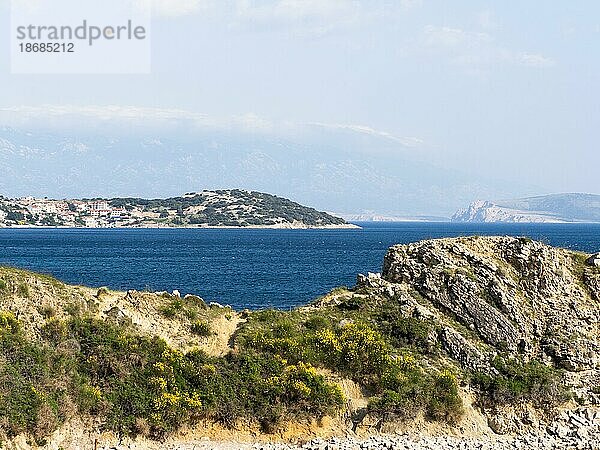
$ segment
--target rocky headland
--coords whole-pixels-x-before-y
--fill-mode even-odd
[[[236,311],[217,304],[207,304],[198,296],[161,292],[121,292],[66,285],[49,277],[9,268],[0,268],[0,433],[6,448],[107,448],[228,449],[475,449],[550,448],[597,449],[600,439],[600,257],[556,248],[521,237],[467,237],[426,241],[389,248],[381,274],[360,275],[353,289],[339,288],[308,305],[292,311]]]
[[[458,211],[452,216],[452,221],[457,222],[488,223],[502,222],[511,223],[600,223],[600,195],[581,193],[567,193],[565,194],[555,194],[515,199],[491,201],[485,200],[479,200],[472,203],[466,208]]]

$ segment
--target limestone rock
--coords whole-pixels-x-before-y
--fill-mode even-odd
[[[526,358],[551,359],[560,367],[571,371],[600,370],[600,302],[600,280],[596,273],[582,272],[575,253],[553,247],[524,238],[504,237],[470,237],[463,238],[432,240],[392,247],[385,256],[382,278],[389,283],[406,285],[420,294],[440,312],[455,318],[487,344],[499,350],[521,355]],[[465,363],[473,359],[457,351],[460,346],[466,351],[469,347],[457,345],[455,337],[452,333],[446,333],[441,341]]]
[[[449,327],[444,327],[439,334],[439,338],[443,348],[447,351],[450,356],[461,364],[461,366],[470,370],[482,370],[486,368],[488,364],[485,355],[481,352],[458,332]]]
[[[587,259],[586,263],[591,266],[596,267],[600,267],[600,252],[591,256]]]

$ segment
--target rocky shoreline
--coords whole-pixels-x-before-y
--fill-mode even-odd
[[[600,450],[600,407],[582,407],[573,409],[566,409],[556,416],[550,424],[540,424],[516,435],[498,435],[489,430],[485,434],[477,435],[466,434],[462,435],[440,433],[432,435],[415,432],[380,434],[362,437],[351,434],[327,438],[316,438],[308,440],[299,440],[295,443],[271,442],[240,442],[199,435],[199,430],[193,433],[194,438],[188,437],[174,436],[162,442],[140,439],[132,440],[127,438],[119,441],[113,435],[104,440],[97,441],[89,437],[87,439],[77,438],[65,448],[87,448],[91,445],[98,450],[515,450],[566,450]],[[14,442],[11,448],[28,449],[31,447]],[[49,445],[43,448],[54,449],[59,447]]]
[[[220,442],[203,439],[187,442],[176,441],[151,444],[147,442],[132,442],[114,446],[98,447],[104,450],[139,450],[143,449],[186,450],[353,450],[525,450],[533,449],[554,450],[572,449],[577,450],[600,450],[600,410],[585,409],[566,411],[551,425],[545,429],[516,436],[508,436],[492,435],[475,437],[445,436],[426,436],[405,434],[387,435],[377,435],[364,439],[353,437],[335,437],[328,439],[315,439],[308,442],[295,444],[273,443],[252,443]]]
[[[190,226],[168,226],[157,224],[153,225],[129,226],[89,227],[83,226],[79,227],[65,226],[48,226],[26,225],[13,225],[7,226],[0,223],[0,229],[104,229],[108,228],[113,229],[228,229],[241,230],[248,229],[255,230],[259,229],[282,230],[329,230],[352,229],[363,229],[358,225],[350,223],[342,224],[320,225],[312,225],[284,223],[273,225],[255,225],[233,226],[210,226],[206,225]]]

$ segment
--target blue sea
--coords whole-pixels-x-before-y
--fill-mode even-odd
[[[432,238],[473,235],[503,235],[526,236],[558,246],[589,252],[600,252],[600,225],[582,224],[463,224],[441,223],[361,223],[362,229],[334,230],[183,229],[0,229],[0,265],[8,265],[50,274],[68,283],[123,290],[130,289],[173,290],[200,295],[206,300],[228,304],[237,309],[275,307],[284,309],[303,304],[338,286],[353,286],[358,273],[379,272],[388,246]]]

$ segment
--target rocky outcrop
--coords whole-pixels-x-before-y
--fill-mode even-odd
[[[600,222],[600,196],[594,194],[571,193],[567,194],[556,194],[508,200],[493,201],[476,201],[470,204],[467,208],[459,210],[451,219],[456,222],[509,222],[513,223],[526,222]]]
[[[431,322],[436,324],[435,331],[427,337],[431,347],[439,344],[453,360],[457,361],[462,367],[471,370],[485,370],[489,368],[489,355],[475,343],[455,328],[457,324],[452,321],[444,311],[440,311],[431,305],[421,304],[415,296],[413,288],[405,283],[396,283],[385,280],[380,274],[370,273],[366,276],[359,273],[356,288],[367,290],[371,295],[375,293],[383,297],[392,298],[401,305],[403,316]]]
[[[488,201],[475,201],[466,208],[458,210],[452,217],[452,222],[483,223],[492,223],[496,222],[513,223],[555,223],[566,222],[567,220],[553,215],[530,212],[501,206],[495,203]]]
[[[535,358],[574,372],[600,369],[600,342],[598,338],[600,331],[600,274],[596,268],[585,264],[586,256],[522,238],[504,237],[471,237],[467,238],[433,240],[392,247],[386,255],[383,268],[383,280],[395,284],[406,284],[423,296],[437,310],[455,319],[478,336],[483,342],[496,351],[505,351],[527,359]]]
[[[600,253],[596,253],[588,258],[586,262],[587,262],[588,265],[595,267],[600,267]]]

